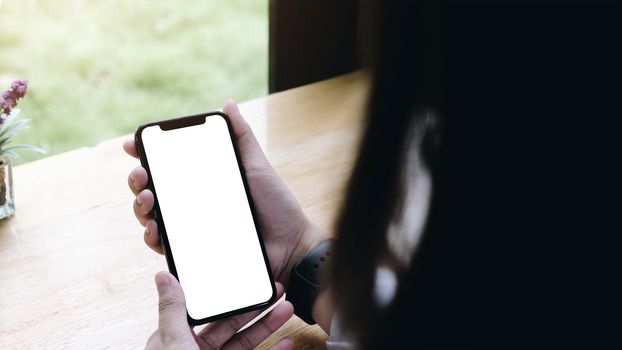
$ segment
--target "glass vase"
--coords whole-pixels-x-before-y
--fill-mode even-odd
[[[0,220],[13,215],[15,213],[14,196],[13,188],[12,167],[12,162],[10,158],[4,155],[0,155]]]

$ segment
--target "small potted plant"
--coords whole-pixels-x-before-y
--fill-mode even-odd
[[[18,151],[23,150],[29,150],[42,153],[47,151],[31,145],[10,145],[11,139],[23,129],[27,127],[29,120],[25,119],[17,120],[20,110],[16,108],[18,101],[25,96],[27,89],[27,81],[23,80],[17,80],[12,83],[9,89],[0,96],[0,220],[13,215],[15,211],[12,178],[12,160],[19,157]]]

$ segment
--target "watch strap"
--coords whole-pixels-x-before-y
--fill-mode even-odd
[[[323,282],[323,277],[329,260],[331,255],[332,239],[329,239],[322,242],[315,247],[301,260],[294,264],[290,274],[289,283],[286,295],[286,300],[290,301],[294,307],[295,314],[309,325],[317,323],[313,320],[311,312],[314,302],[320,292],[324,289]]]

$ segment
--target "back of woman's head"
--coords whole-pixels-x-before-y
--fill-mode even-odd
[[[572,301],[579,293],[575,279],[592,278],[594,271],[585,271],[573,248],[589,246],[582,233],[606,228],[601,209],[582,205],[599,203],[602,192],[595,183],[587,190],[575,181],[591,174],[576,167],[576,159],[589,147],[614,150],[615,135],[596,124],[577,123],[573,117],[608,113],[615,102],[602,100],[616,80],[606,75],[615,64],[615,50],[594,38],[612,34],[600,16],[611,17],[607,10],[569,6],[561,8],[518,2],[510,6],[482,2],[470,5],[416,1],[381,1],[369,11],[377,28],[371,46],[373,79],[366,128],[339,221],[335,255],[330,276],[342,327],[357,339],[361,348],[395,348],[404,344],[418,344],[424,347],[587,344],[612,340],[607,327],[597,327],[593,331],[577,320],[597,317],[604,306],[595,301],[589,306]],[[419,166],[431,172],[432,194],[424,217],[424,229],[408,265],[396,257],[387,240],[387,232],[403,205],[406,162],[413,135],[418,135]],[[380,306],[374,294],[377,266],[388,264],[398,276],[399,286],[389,306]],[[587,169],[599,168],[600,152],[580,159]],[[604,135],[588,145],[575,142],[589,133]],[[588,75],[575,68],[588,66]],[[593,26],[576,26],[579,21]]]

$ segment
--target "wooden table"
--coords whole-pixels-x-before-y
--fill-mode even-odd
[[[13,169],[17,210],[15,217],[0,221],[0,349],[60,348],[65,349],[127,349],[142,348],[157,325],[157,294],[153,278],[157,271],[166,269],[164,258],[148,249],[143,242],[143,230],[133,216],[132,207],[133,198],[127,186],[127,174],[140,163],[124,154],[121,144],[129,135],[104,142],[92,148],[83,148],[19,166]],[[361,117],[367,90],[367,79],[364,73],[358,72],[242,103],[240,108],[251,125],[270,161],[297,196],[309,217],[331,233],[335,218],[352,164],[361,126]],[[300,349],[325,349],[326,334],[317,326],[309,326],[294,317],[259,348],[265,348],[284,335],[291,335]]]

